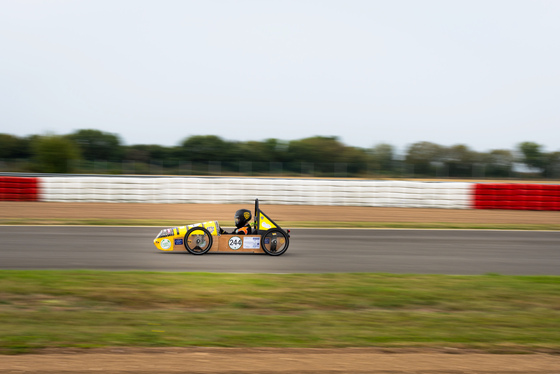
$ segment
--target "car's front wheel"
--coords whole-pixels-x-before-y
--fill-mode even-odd
[[[213,242],[213,238],[210,232],[206,228],[202,227],[194,227],[188,230],[184,238],[184,243],[185,247],[189,253],[196,255],[201,255],[207,253],[211,249]]]

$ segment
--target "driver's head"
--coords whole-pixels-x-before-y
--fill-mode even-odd
[[[234,216],[235,220],[235,224],[237,228],[244,226],[250,221],[252,216],[250,211],[246,209],[241,209],[236,211]]]

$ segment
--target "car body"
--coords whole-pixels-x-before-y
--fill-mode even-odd
[[[222,234],[218,221],[212,221],[164,229],[160,232],[154,240],[154,244],[160,251],[187,251],[192,254],[199,255],[210,252],[263,253],[275,256],[284,254],[289,247],[290,230],[284,230],[270,218],[260,209],[258,199],[256,199],[254,221],[251,235],[227,234]]]

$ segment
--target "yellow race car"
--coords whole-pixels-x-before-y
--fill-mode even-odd
[[[200,255],[210,252],[233,252],[256,253],[265,253],[272,256],[278,256],[283,254],[287,251],[289,244],[290,230],[284,230],[264,213],[259,207],[259,202],[256,198],[255,205],[254,223],[247,225],[251,227],[249,234],[235,233],[227,234],[219,225],[218,221],[211,221],[165,229],[161,230],[154,240],[154,245],[161,251],[186,251],[195,255]]]

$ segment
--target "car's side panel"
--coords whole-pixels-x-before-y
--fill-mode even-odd
[[[223,234],[225,235],[220,235],[214,243],[210,252],[229,252],[233,253],[237,252],[244,253],[264,253],[261,247],[261,242],[260,244],[261,236],[259,235],[245,235]]]
[[[160,250],[165,251],[186,251],[184,244],[184,237],[186,231],[177,235],[167,236],[169,237],[156,238],[154,241],[155,246]]]
[[[154,240],[154,244],[159,250],[166,251],[186,251],[184,244],[184,237],[189,229],[195,227],[204,227],[215,237],[219,235],[220,228],[218,221],[208,221],[208,222],[193,224],[186,226],[181,226],[162,230],[168,232],[167,236],[158,237]],[[217,245],[214,243],[213,247]]]

